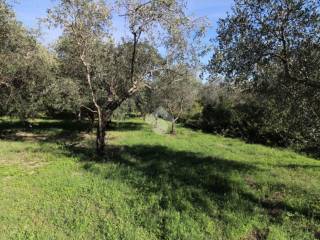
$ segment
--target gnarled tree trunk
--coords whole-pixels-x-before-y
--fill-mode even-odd
[[[100,115],[98,117],[98,121],[96,137],[96,151],[98,155],[103,155],[105,154],[106,138],[106,134],[107,128],[111,118],[112,112],[110,112],[102,110]]]
[[[106,127],[105,123],[99,123],[97,127],[96,140],[96,151],[98,155],[102,155],[105,153],[105,149],[106,141],[105,139],[106,135]]]

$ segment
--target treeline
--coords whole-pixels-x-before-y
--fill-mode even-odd
[[[103,153],[105,144],[105,134],[112,116],[116,116],[133,111],[138,112],[143,116],[157,112],[160,106],[172,124],[171,132],[175,134],[175,123],[180,121],[189,126],[213,133],[242,138],[250,142],[286,147],[290,146],[306,152],[319,153],[320,139],[320,2],[312,0],[273,0],[269,1],[251,0],[236,0],[233,9],[224,19],[220,19],[216,37],[210,49],[203,41],[208,25],[205,19],[196,19],[188,15],[186,6],[182,0],[141,1],[121,0],[110,6],[103,1],[89,0],[60,0],[43,21],[50,27],[62,27],[63,33],[51,51],[38,43],[34,34],[26,30],[15,18],[13,11],[5,0],[0,0],[0,111],[2,115],[14,115],[24,120],[41,115],[69,115],[73,117],[88,117],[96,128],[98,153]],[[112,17],[116,14],[124,17],[129,35],[121,41],[116,41],[112,33]],[[204,67],[199,60],[207,53],[213,54],[208,64]],[[201,81],[199,75],[205,76]]]
[[[39,44],[33,34],[25,29],[16,19],[12,10],[6,0],[0,0],[1,53],[1,71],[0,76],[1,108],[0,112],[4,115],[10,115],[17,116],[24,120],[41,115],[49,115],[54,116],[65,114],[76,116],[88,115],[96,128],[96,149],[99,154],[104,154],[106,135],[112,115],[128,100],[145,94],[146,89],[158,88],[155,93],[162,101],[157,103],[165,105],[174,117],[173,122],[177,121],[194,95],[189,91],[187,96],[185,92],[198,82],[196,75],[200,68],[199,60],[205,49],[202,40],[208,25],[205,19],[188,16],[184,0],[140,1],[124,0],[107,3],[101,0],[59,0],[53,8],[48,10],[47,17],[41,21],[49,27],[59,27],[64,30],[62,35],[50,51]],[[114,15],[121,16],[127,24],[123,26],[128,33],[122,40],[117,40],[113,33],[112,22]],[[179,102],[170,103],[178,93],[184,93]],[[145,96],[142,104],[143,108],[149,105]]]
[[[300,150],[319,154],[320,146],[320,16],[320,1],[306,0],[273,0],[269,1],[249,0],[237,0],[231,13],[225,18],[219,21],[218,34],[213,56],[207,68],[210,75],[210,82],[203,89],[200,102],[203,108],[200,117],[196,118],[198,126],[207,131],[244,138],[248,141],[287,147],[292,146]]]
[[[204,94],[195,109],[196,114],[189,116],[185,121],[186,125],[194,128],[201,129],[207,132],[216,133],[231,137],[236,137],[241,138],[251,143],[259,143],[273,146],[288,147],[292,147],[300,151],[315,154],[319,154],[319,122],[317,118],[312,116],[307,116],[314,113],[308,106],[304,106],[309,112],[303,110],[301,105],[295,106],[290,106],[290,102],[280,104],[275,99],[238,89],[230,88],[230,86],[205,86]],[[209,91],[214,91],[214,93],[207,99]]]

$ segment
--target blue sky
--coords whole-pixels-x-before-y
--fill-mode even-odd
[[[217,23],[218,19],[224,17],[228,11],[230,11],[231,7],[233,3],[233,0],[188,0],[188,9],[189,13],[199,17],[204,16],[208,17],[211,27],[208,32],[207,41],[211,38],[215,36],[215,31],[217,27]],[[51,7],[55,5],[55,0],[19,0],[17,4],[13,4],[13,7],[16,13],[18,20],[22,22],[26,27],[31,28],[36,28],[39,18],[46,16],[46,10]],[[47,45],[54,42],[58,37],[61,31],[57,30],[44,30],[43,35],[40,40]],[[124,33],[123,22],[119,21],[115,19],[114,26],[117,30],[117,34],[121,35]]]

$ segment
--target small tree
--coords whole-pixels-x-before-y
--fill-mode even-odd
[[[156,82],[156,95],[157,103],[165,108],[171,116],[171,134],[176,134],[175,126],[176,122],[180,119],[182,115],[192,108],[197,96],[199,87],[199,83],[196,78],[195,74],[186,68],[186,66],[177,66],[173,69],[169,70],[159,78]]]

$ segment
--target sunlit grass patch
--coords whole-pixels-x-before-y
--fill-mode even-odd
[[[161,134],[165,134],[170,132],[170,126],[171,128],[170,122],[167,121],[162,119],[163,118],[156,118],[154,115],[150,114],[146,116],[146,122],[151,125],[154,132]]]

